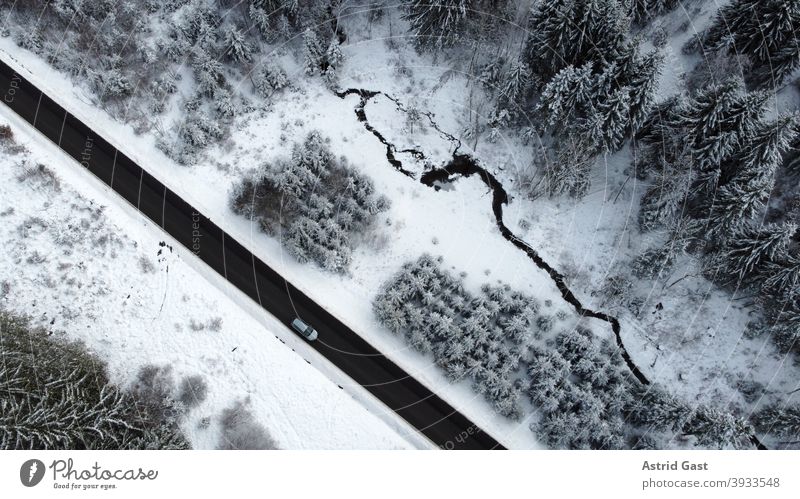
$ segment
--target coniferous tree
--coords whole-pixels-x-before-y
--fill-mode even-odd
[[[756,413],[753,417],[755,427],[760,432],[773,434],[781,438],[792,441],[795,446],[800,440],[800,407],[796,406],[770,406]]]
[[[587,122],[587,128],[596,151],[613,152],[620,148],[626,136],[630,119],[630,88],[623,87],[611,94],[610,98],[599,105]]]
[[[686,199],[694,183],[695,175],[695,169],[680,167],[676,168],[667,163],[658,173],[654,175],[650,186],[642,197],[638,219],[640,227],[644,230],[651,230],[666,226],[682,216],[686,209]]]
[[[230,27],[225,33],[224,44],[226,48],[226,55],[235,62],[240,63],[250,62],[252,58],[253,49],[251,45],[247,40],[245,36],[241,31],[234,27]]]
[[[192,66],[200,93],[207,96],[212,97],[218,88],[224,85],[225,81],[222,64],[200,47],[196,47],[193,55]]]
[[[463,27],[470,4],[470,0],[408,0],[406,6],[407,13],[405,17],[409,22],[415,37],[415,42],[418,46],[428,48],[439,48],[452,45],[458,38]]]
[[[704,171],[715,170],[720,170],[720,175],[724,178],[726,172],[721,170],[722,166],[740,150],[754,133],[761,122],[769,96],[768,92],[756,91],[736,98],[718,122],[716,129],[712,135],[699,137],[694,140],[693,154],[700,169]]]
[[[718,195],[712,201],[709,216],[710,223],[708,229],[711,234],[726,236],[741,229],[744,225],[763,209],[773,188],[775,173],[782,163],[782,153],[788,149],[792,137],[796,135],[800,124],[800,115],[783,115],[772,122],[761,124],[743,150],[731,161],[736,165],[729,168],[728,178],[722,178],[719,185]]]
[[[714,269],[723,274],[719,280],[740,283],[744,280],[752,277],[756,274],[762,273],[767,263],[775,261],[786,252],[792,237],[797,232],[797,225],[790,222],[779,224],[772,224],[761,227],[748,225],[730,237],[727,243],[714,257],[715,262]]]
[[[696,412],[684,429],[685,432],[696,437],[698,445],[721,449],[739,449],[748,448],[752,445],[750,439],[753,433],[752,427],[744,420],[731,414],[711,407],[701,406]]]
[[[257,70],[253,78],[254,87],[261,97],[267,98],[271,97],[275,92],[279,91],[288,86],[289,82],[288,77],[282,67],[273,63],[266,63]]]
[[[538,3],[528,24],[530,33],[526,49],[528,64],[545,82],[568,65],[581,66],[588,62],[600,63],[613,61],[619,57],[625,36],[629,27],[630,19],[623,3],[616,0],[557,0]]]
[[[522,114],[520,110],[523,106],[530,85],[531,73],[526,63],[522,61],[516,61],[510,65],[507,71],[503,73],[498,85],[499,94],[496,112],[506,111],[513,120]]]
[[[787,252],[779,257],[776,261],[771,261],[766,264],[765,276],[763,284],[765,288],[777,295],[778,297],[787,296],[791,291],[800,287],[800,257],[790,252]]]
[[[307,75],[313,75],[319,73],[322,69],[325,53],[318,39],[317,35],[313,29],[307,28],[304,34],[304,70]]]
[[[271,30],[271,19],[269,14],[261,7],[257,6],[255,2],[251,2],[248,11],[248,17],[256,27],[259,33],[264,37],[268,37]]]
[[[743,89],[743,85],[740,79],[732,78],[722,83],[706,87],[679,109],[676,117],[677,125],[687,129],[695,151],[701,149],[708,138],[717,136],[725,119],[731,115],[731,111]]]
[[[781,297],[779,301],[773,303],[768,307],[770,322],[772,326],[770,331],[773,341],[780,351],[787,353],[792,351],[796,354],[800,354],[800,295],[795,288],[786,292],[786,296]]]
[[[637,60],[627,83],[630,89],[630,103],[629,118],[631,131],[636,132],[642,126],[650,112],[655,99],[658,80],[661,74],[664,63],[664,56],[662,52],[654,51]]]
[[[668,393],[660,386],[635,385],[633,389],[632,403],[625,408],[626,416],[633,424],[643,427],[647,432],[654,431],[667,431],[678,432],[682,430],[692,416],[692,408],[683,401]]]
[[[794,1],[776,0],[736,0],[721,8],[705,37],[705,43],[708,47],[727,50],[732,53],[749,55],[755,65],[753,75],[758,83],[763,84],[772,81],[777,85],[800,64],[800,44],[797,39],[796,32],[800,23],[800,4]]]
[[[547,84],[542,93],[539,109],[544,113],[546,126],[558,130],[563,127],[568,127],[580,118],[591,100],[596,85],[591,66],[587,64],[578,68],[571,65],[564,68]]]
[[[550,195],[566,194],[578,198],[584,196],[589,189],[591,168],[595,160],[593,146],[587,137],[571,135],[561,140],[556,146],[555,157],[546,163],[543,171],[544,181],[543,189]]]
[[[643,24],[657,16],[672,10],[678,4],[678,0],[630,0],[631,15],[636,22],[640,24]]]

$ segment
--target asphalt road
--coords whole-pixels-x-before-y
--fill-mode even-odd
[[[317,303],[304,294],[228,235],[206,216],[202,214],[96,133],[15,72],[0,60],[0,90],[5,104],[114,190],[118,194],[217,272],[289,327],[292,319],[297,315],[319,331],[319,341],[309,343],[315,349],[438,446],[448,449],[504,449],[499,443],[373,347]]]

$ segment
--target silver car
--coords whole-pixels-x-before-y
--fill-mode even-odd
[[[309,341],[315,341],[318,337],[318,332],[312,327],[299,318],[295,318],[291,324],[293,328]]]

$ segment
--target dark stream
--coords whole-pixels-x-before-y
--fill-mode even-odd
[[[435,129],[457,144],[451,159],[445,166],[426,171],[419,180],[425,185],[436,188],[462,177],[469,177],[477,174],[483,182],[493,193],[492,207],[497,225],[503,237],[526,254],[539,268],[547,272],[558,288],[564,300],[571,304],[579,315],[598,319],[609,323],[615,335],[616,343],[621,352],[623,358],[633,375],[643,384],[650,384],[648,380],[632,360],[621,339],[619,322],[616,318],[605,313],[585,308],[566,284],[564,276],[550,265],[527,243],[513,234],[503,222],[503,205],[508,203],[509,197],[499,180],[479,164],[477,160],[466,154],[459,153],[460,142],[452,136],[441,131],[433,122],[429,113],[427,115]],[[336,94],[341,98],[354,94],[360,96],[360,101],[355,110],[358,120],[382,143],[386,146],[386,158],[393,167],[410,178],[415,178],[413,174],[404,168],[402,164],[395,156],[396,148],[368,122],[365,110],[366,103],[381,92],[358,89],[348,89]],[[403,150],[414,154],[416,158],[424,159],[424,153],[416,150]],[[395,99],[387,96],[391,100],[400,106]]]

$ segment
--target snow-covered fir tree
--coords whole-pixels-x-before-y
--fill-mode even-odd
[[[664,53],[657,51],[653,51],[640,58],[634,59],[633,67],[626,84],[630,90],[629,120],[631,131],[635,132],[642,126],[650,112],[655,101],[658,82],[664,65]]]
[[[441,0],[437,1],[423,0],[407,0],[405,6],[407,12],[405,16],[409,23],[417,45],[421,47],[432,48],[439,48],[451,45],[459,38],[470,4],[470,0]]]
[[[659,15],[663,14],[672,10],[679,4],[679,0],[629,0],[632,18],[639,24],[644,24]]]
[[[305,73],[308,75],[318,74],[322,69],[323,64],[325,57],[325,51],[320,43],[316,33],[312,28],[307,28],[304,33],[303,38],[304,44],[303,61]]]
[[[235,27],[231,26],[225,31],[224,44],[227,56],[235,62],[240,63],[250,62],[252,60],[253,48],[243,33]]]
[[[619,149],[625,139],[630,119],[630,96],[631,90],[627,87],[623,87],[616,91],[604,102],[600,104],[588,119],[586,127],[590,135],[595,151],[613,152]]]
[[[576,122],[590,102],[595,88],[595,79],[593,75],[591,66],[588,64],[577,68],[571,65],[564,68],[546,85],[542,93],[539,108],[544,115],[546,125],[556,130]]]
[[[708,48],[724,49],[732,53],[749,55],[755,64],[753,75],[758,83],[765,84],[772,82],[779,84],[800,65],[800,44],[796,35],[797,26],[800,25],[800,4],[794,1],[776,0],[736,0],[721,7],[705,37],[704,43]]]
[[[791,222],[761,226],[749,224],[729,238],[726,245],[712,257],[714,264],[714,271],[723,274],[717,279],[721,281],[727,280],[739,284],[757,274],[762,273],[766,265],[770,262],[776,261],[785,255],[792,238],[797,231],[797,225]]]
[[[793,406],[781,406],[770,406],[761,410],[754,415],[754,423],[759,432],[773,434],[777,436],[788,443],[797,442],[800,438],[800,409],[797,405]]]
[[[545,82],[567,65],[581,66],[589,62],[599,63],[613,61],[619,57],[630,23],[630,18],[623,2],[615,0],[554,0],[537,4],[528,24],[529,37],[525,51],[529,67],[538,73]]]
[[[286,73],[278,63],[273,61],[267,61],[257,69],[253,78],[254,87],[258,94],[264,98],[269,99],[275,93],[287,87],[289,83],[289,79]]]
[[[732,161],[736,166],[731,168],[732,172],[719,183],[718,195],[714,198],[708,219],[710,223],[708,229],[711,234],[726,236],[741,229],[746,223],[763,210],[774,185],[776,171],[782,164],[782,155],[788,148],[792,139],[798,132],[800,125],[800,115],[789,114],[782,116],[771,122],[761,124],[743,149]]]
[[[754,429],[745,420],[730,413],[702,405],[696,412],[684,429],[685,433],[695,436],[699,445],[720,449],[735,449],[752,448],[751,438]]]

